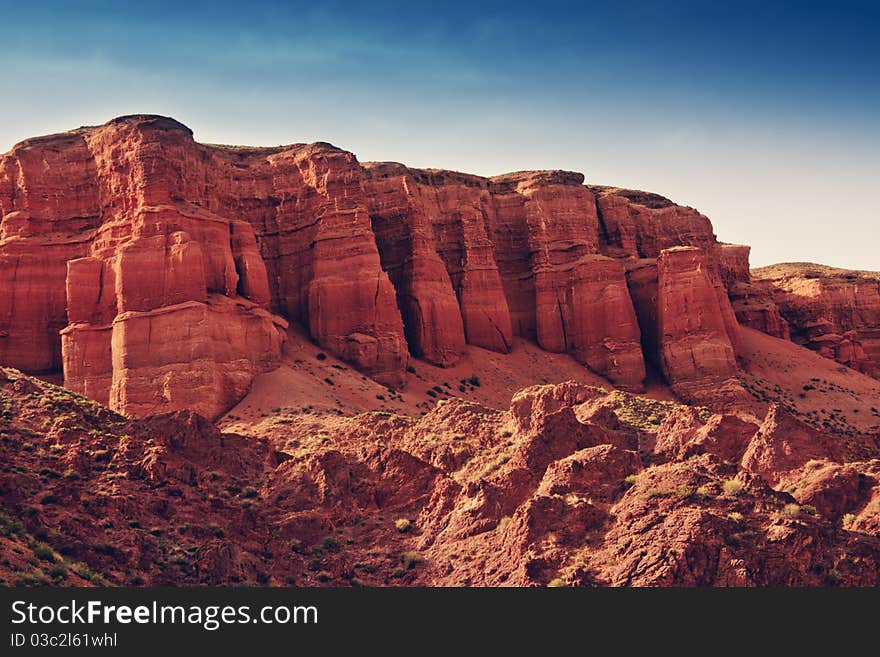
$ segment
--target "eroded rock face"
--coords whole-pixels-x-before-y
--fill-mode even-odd
[[[197,145],[187,127],[163,117],[137,116],[120,118],[100,127],[23,142],[0,161],[0,284],[5,292],[0,303],[0,359],[34,372],[64,369],[67,385],[131,416],[188,408],[216,417],[245,395],[254,376],[278,365],[286,324],[279,312],[308,326],[315,340],[388,384],[401,384],[407,353],[392,287],[380,266],[360,183],[360,167],[352,155],[324,144],[273,149],[224,149]]]
[[[749,267],[749,257],[750,247],[743,245],[719,244],[714,246],[713,254],[718,263],[720,275],[728,294],[737,321],[741,324],[782,339],[790,339],[788,323],[783,319],[768,287],[763,281],[752,279]]]
[[[0,315],[0,362],[32,372],[58,371],[61,365],[61,350],[57,332],[66,325],[65,294],[66,260],[86,255],[92,235],[100,223],[100,202],[97,190],[95,161],[81,136],[72,134],[31,139],[20,144],[0,160]]]
[[[0,165],[11,191],[9,214],[4,202],[4,253],[30,243],[35,253],[43,254],[43,243],[63,242],[68,244],[42,272],[19,271],[24,280],[11,283],[12,292],[29,290],[41,325],[30,332],[52,336],[51,329],[65,323],[59,344],[67,386],[130,416],[188,408],[216,418],[242,397],[256,374],[278,365],[286,321],[265,311],[269,303],[267,275],[250,224],[221,216],[181,198],[180,175],[175,169],[196,147],[187,128],[169,119],[137,116],[76,134],[21,144]],[[33,163],[43,152],[71,154],[61,162]],[[47,295],[34,295],[33,280],[47,280]],[[23,215],[41,217],[16,228]],[[86,161],[82,167],[69,166],[69,158]],[[50,176],[54,166],[69,173]],[[43,200],[47,195],[56,201],[48,208]],[[42,370],[40,358],[28,368]],[[64,261],[64,283],[58,271]],[[88,219],[67,219],[86,214]]]
[[[439,365],[453,364],[463,353],[467,343],[502,352],[510,351],[514,334],[532,340],[548,351],[573,353],[575,358],[618,385],[639,388],[645,376],[638,327],[619,261],[599,255],[599,224],[593,194],[584,186],[581,174],[557,171],[508,174],[490,179],[443,171],[409,169],[396,163],[368,163],[364,165],[371,217],[383,266],[395,286],[409,344],[413,353]]]
[[[732,309],[726,296],[722,296],[709,271],[704,251],[697,247],[674,247],[662,251],[657,261],[658,278],[657,305],[657,334],[658,360],[665,377],[672,383],[704,387],[732,376],[737,370],[738,325],[729,319]]]
[[[186,362],[199,361],[197,380],[211,389],[200,409],[215,413],[246,388],[253,375],[278,362],[282,317],[306,327],[314,340],[383,383],[402,387],[409,352],[442,366],[456,363],[469,344],[507,353],[518,335],[552,352],[566,352],[618,386],[640,389],[645,376],[643,346],[656,340],[641,314],[627,284],[624,259],[657,257],[664,248],[685,244],[707,249],[709,275],[730,340],[737,341],[722,276],[727,260],[718,255],[708,218],[658,196],[629,190],[585,187],[582,174],[560,171],[525,172],[487,178],[445,171],[412,169],[393,163],[361,163],[350,153],[322,143],[273,148],[215,147],[195,143],[190,130],[172,119],[132,115],[98,127],[22,142],[0,163],[0,284],[11,292],[0,301],[0,359],[33,372],[64,370],[69,385],[126,413],[179,409],[192,395],[181,390]],[[157,335],[177,349],[152,344]],[[186,326],[196,315],[205,321]]]
[[[616,257],[657,258],[663,249],[679,246],[693,246],[709,249],[716,242],[709,219],[692,208],[680,206],[659,195],[644,192],[608,187],[590,186],[596,195],[596,201],[602,229],[601,235],[603,252]]]
[[[584,184],[583,174],[561,171],[520,172],[489,178],[441,170],[412,169],[396,163],[359,163],[353,154],[324,143],[264,148],[209,146],[196,143],[189,128],[164,117],[128,116],[98,127],[24,141],[0,161],[0,362],[35,372],[63,371],[71,387],[128,413],[141,413],[159,399],[157,410],[175,410],[193,395],[176,391],[187,361],[200,361],[198,380],[211,383],[203,410],[215,413],[244,390],[253,375],[277,364],[285,320],[302,325],[316,342],[383,383],[401,388],[410,352],[442,367],[458,362],[470,344],[506,354],[517,338],[532,340],[548,351],[565,352],[621,388],[640,389],[648,360],[684,395],[731,376],[737,367],[740,322],[778,337],[794,339],[863,372],[875,372],[880,352],[880,297],[875,276],[846,274],[748,273],[748,246],[717,243],[708,217],[653,193]],[[154,349],[150,331],[134,327],[155,325],[178,350]],[[157,356],[151,364],[137,357],[138,350]]]
[[[880,274],[873,272],[858,272],[805,263],[791,263],[752,270],[752,277],[763,285],[789,325],[792,340],[844,365],[875,377],[880,376]]]
[[[769,287],[765,282],[759,281],[752,282],[736,281],[728,288],[730,300],[737,320],[740,324],[786,340],[790,339],[789,324],[782,316]]]
[[[804,466],[808,461],[821,459],[842,460],[839,447],[827,436],[808,426],[774,404],[770,408],[763,422],[749,444],[742,457],[742,467],[762,477],[773,485],[777,484],[785,473]]]

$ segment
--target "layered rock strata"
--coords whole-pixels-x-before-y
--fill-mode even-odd
[[[385,163],[359,163],[353,154],[325,143],[258,148],[201,145],[188,128],[169,118],[131,115],[100,126],[23,141],[0,160],[0,362],[34,373],[63,372],[70,387],[131,415],[193,407],[214,417],[245,393],[254,375],[278,364],[287,321],[301,325],[317,343],[388,386],[403,387],[410,353],[444,367],[458,362],[470,344],[506,354],[518,339],[534,341],[548,351],[567,353],[617,386],[639,390],[649,362],[678,390],[732,375],[740,352],[738,322],[803,343],[862,371],[873,372],[880,352],[877,281],[823,283],[820,291],[803,293],[817,284],[749,275],[747,246],[719,244],[705,215],[652,193],[585,185],[583,174],[561,171],[518,172],[492,178]]]
[[[752,270],[752,278],[763,286],[791,328],[792,340],[844,365],[873,376],[880,376],[880,273],[846,270],[806,263],[790,263]]]

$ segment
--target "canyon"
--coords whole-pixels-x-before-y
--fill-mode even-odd
[[[165,116],[133,115],[55,135],[26,139],[0,158],[0,494],[0,579],[16,585],[442,585],[469,586],[878,585],[880,552],[880,275],[796,262],[751,270],[748,246],[719,242],[708,216],[654,193],[592,184],[580,172],[521,171],[490,177],[388,162],[360,162],[354,154],[323,142],[272,147],[198,144],[189,128]]]

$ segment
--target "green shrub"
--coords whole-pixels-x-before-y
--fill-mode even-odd
[[[706,497],[710,497],[712,494],[712,490],[710,486],[706,485],[701,485],[696,490],[696,494],[701,497],[705,498]]]
[[[21,522],[13,519],[4,514],[0,514],[0,536],[10,536],[20,534],[23,530],[23,526]]]
[[[723,487],[724,493],[729,496],[735,497],[741,494],[745,488],[745,484],[741,481],[736,479],[729,479],[724,482]]]
[[[405,570],[409,570],[413,568],[421,561],[420,556],[417,552],[405,552],[401,554],[401,562]]]
[[[412,525],[411,520],[404,518],[400,518],[395,521],[395,526],[398,532],[402,533],[406,533],[411,529]]]
[[[99,586],[106,586],[109,584],[105,578],[91,569],[86,564],[80,563],[75,563],[70,565],[70,570],[82,578],[90,582]]]
[[[34,556],[41,560],[51,563],[55,563],[59,560],[53,549],[44,543],[38,543],[32,547],[32,549]]]
[[[692,497],[696,492],[696,488],[688,485],[679,485],[675,490],[675,495],[681,499],[686,499]]]
[[[48,575],[54,579],[66,579],[68,575],[67,568],[62,564],[57,564],[49,568]]]

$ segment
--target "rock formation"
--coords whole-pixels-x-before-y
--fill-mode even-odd
[[[750,247],[743,245],[721,244],[715,247],[720,269],[720,274],[728,293],[737,321],[742,324],[782,339],[790,339],[788,323],[783,319],[768,287],[763,281],[753,279],[749,267],[749,257]]]
[[[786,473],[801,467],[811,460],[827,459],[841,461],[840,448],[827,436],[806,425],[774,404],[770,408],[763,422],[748,445],[742,457],[742,467],[761,476],[775,486]]]
[[[400,384],[407,350],[391,286],[381,268],[360,186],[360,168],[352,155],[324,144],[260,150],[205,147],[196,143],[187,127],[163,117],[137,116],[118,119],[99,127],[22,142],[0,161],[0,284],[4,290],[0,310],[0,359],[35,373],[63,369],[67,385],[132,416],[190,407],[215,418],[244,396],[255,374],[277,366],[287,322],[278,313],[308,326],[314,339],[380,379]]]
[[[452,364],[463,354],[466,343],[502,352],[511,350],[514,335],[534,340],[546,350],[571,353],[580,361],[618,385],[639,388],[644,378],[644,366],[639,345],[639,331],[620,263],[598,254],[598,221],[593,194],[583,186],[583,175],[567,172],[522,172],[489,179],[446,171],[410,169],[395,163],[368,163],[364,165],[369,208],[383,265],[395,286],[410,347],[414,354],[440,365]]]
[[[753,270],[751,277],[763,285],[790,327],[792,340],[856,370],[875,376],[880,376],[880,274],[873,272],[859,272],[805,263],[790,263]]]
[[[658,297],[657,326],[660,365],[667,379],[674,382],[699,380],[708,377],[728,377],[737,370],[735,345],[739,339],[737,334],[731,335],[730,325],[726,323],[721,303],[729,303],[726,298],[721,300],[710,278],[704,253],[696,247],[674,247],[662,251],[657,261],[658,271]]]
[[[853,436],[834,445],[774,405],[760,426],[729,412],[709,415],[705,410],[569,382],[523,389],[503,412],[460,399],[449,400],[419,419],[372,412],[347,417],[296,411],[248,436],[226,432],[186,410],[132,421],[47,383],[0,368],[0,411],[4,439],[0,441],[2,516],[0,582],[15,585],[486,586],[877,586],[880,582],[880,447],[871,436]],[[52,563],[32,557],[39,543],[59,556]]]
[[[507,354],[518,339],[534,341],[545,350],[567,354],[620,388],[640,390],[649,362],[684,398],[693,398],[736,373],[740,322],[779,337],[791,337],[861,371],[874,372],[880,353],[880,299],[876,281],[802,283],[787,275],[778,280],[748,274],[748,247],[717,243],[707,216],[652,193],[584,184],[583,174],[561,171],[518,172],[489,178],[441,170],[412,169],[397,163],[359,163],[353,154],[324,143],[258,148],[201,145],[189,129],[172,119],[144,115],[118,118],[104,125],[23,141],[0,161],[0,362],[34,373],[63,372],[68,386],[131,416],[191,408],[215,418],[243,396],[255,375],[277,366],[288,321],[300,325],[316,343],[389,387],[404,387],[409,354],[441,366],[454,365],[471,345]]]

